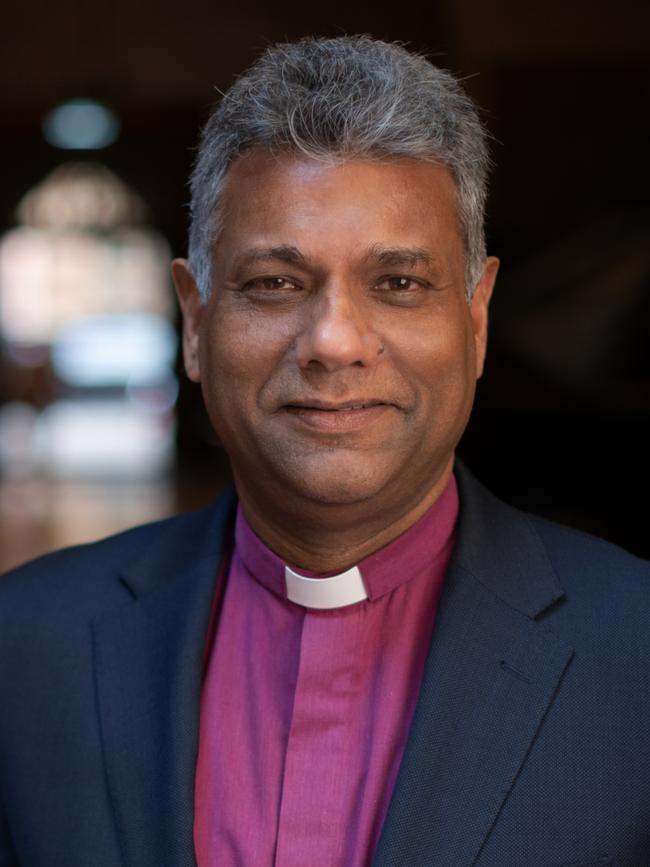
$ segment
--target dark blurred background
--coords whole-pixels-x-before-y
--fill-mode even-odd
[[[493,310],[489,363],[460,453],[478,476],[509,502],[616,541],[636,554],[650,556],[646,500],[650,422],[650,269],[648,171],[650,4],[636,0],[493,0],[435,0],[417,5],[334,0],[322,5],[246,0],[236,3],[109,0],[101,5],[73,0],[48,5],[27,0],[4,8],[0,58],[2,167],[0,235],[0,568],[55,547],[98,537],[121,528],[206,503],[227,481],[227,462],[211,437],[197,390],[185,381],[178,364],[168,259],[185,253],[189,171],[198,131],[217,95],[268,43],[309,34],[369,33],[378,38],[403,41],[463,78],[493,137],[494,172],[488,218],[489,248],[503,263]],[[95,102],[113,112],[92,118]]]

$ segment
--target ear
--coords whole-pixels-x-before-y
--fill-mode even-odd
[[[186,259],[176,259],[171,263],[172,274],[183,319],[182,338],[183,355],[186,372],[189,379],[195,382],[200,382],[200,366],[199,355],[200,333],[200,324],[204,306],[197,286]]]
[[[475,289],[470,305],[470,311],[473,327],[475,346],[477,379],[482,376],[487,345],[488,323],[488,308],[500,263],[499,259],[491,256],[487,258],[482,275]]]

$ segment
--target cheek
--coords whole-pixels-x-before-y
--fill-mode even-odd
[[[213,326],[202,338],[201,349],[201,383],[205,401],[212,421],[217,424],[225,408],[229,413],[236,412],[246,389],[241,386],[251,379],[247,367],[252,357],[252,353],[247,352],[247,342],[243,334],[237,330]],[[239,400],[233,400],[236,394]]]
[[[270,327],[263,327],[256,317],[225,315],[215,319],[201,341],[201,379],[206,402],[211,416],[223,414],[224,410],[235,416],[248,416],[255,411],[259,396],[274,374],[282,360],[284,343]]]
[[[472,390],[475,377],[475,352],[471,333],[464,327],[435,324],[430,329],[411,333],[407,348],[397,355],[399,366],[406,371],[409,379],[416,384],[421,397],[425,402],[439,405],[456,400],[461,400],[465,392]]]

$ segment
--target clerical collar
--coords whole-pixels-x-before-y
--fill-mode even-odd
[[[239,506],[237,512],[235,531],[235,552],[252,578],[279,597],[309,609],[335,609],[378,598],[414,577],[445,551],[452,537],[458,512],[458,490],[453,474],[442,495],[411,527],[387,545],[365,558],[355,566],[337,575],[322,575],[301,569],[292,564],[286,564],[256,536]]]
[[[304,607],[318,609],[330,609],[343,607],[363,601],[369,597],[359,569],[356,565],[341,573],[324,577],[312,577],[308,575],[300,574],[286,564],[284,564],[286,595],[288,600]]]

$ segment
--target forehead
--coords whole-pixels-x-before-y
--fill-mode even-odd
[[[273,155],[263,151],[251,151],[238,158],[229,169],[220,204],[221,234],[215,255],[254,245],[290,244],[309,254],[332,252],[348,256],[374,245],[424,247],[434,255],[462,256],[462,244],[457,212],[456,187],[452,174],[446,166],[413,159],[349,159],[327,162],[287,154]]]

